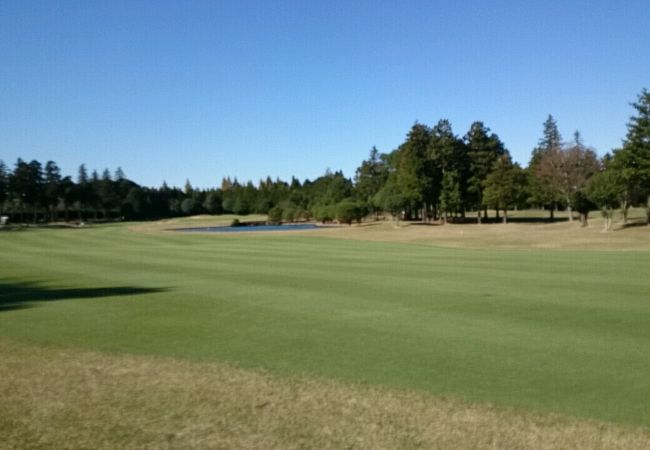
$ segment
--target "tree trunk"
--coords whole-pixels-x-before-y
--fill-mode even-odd
[[[554,222],[554,216],[555,208],[553,206],[549,209],[550,213],[550,218],[549,216],[550,222]]]
[[[482,209],[478,209],[477,212],[477,223],[480,225],[482,223],[481,210]]]
[[[604,231],[606,232],[610,230],[611,228],[611,219],[612,213],[611,209],[607,208],[603,208],[602,212],[604,219]]]
[[[507,209],[504,208],[503,211],[503,224],[507,224]]]
[[[486,205],[484,208],[484,218],[487,219],[488,217],[488,209]]]
[[[496,212],[496,216],[495,216],[498,222],[499,217],[500,219],[499,213],[499,209],[497,206],[495,209]]]
[[[446,209],[443,215],[443,225],[446,225],[447,224],[447,220],[448,216]]]
[[[567,206],[567,210],[569,219],[569,222],[573,222],[573,212],[571,207],[569,203]]]
[[[588,213],[580,213],[580,217],[581,227],[587,227],[588,225]]]
[[[629,204],[627,200],[628,199],[624,200],[622,204],[623,224],[624,228],[627,224],[628,220],[628,216]]]

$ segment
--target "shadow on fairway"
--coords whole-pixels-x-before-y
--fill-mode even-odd
[[[555,223],[568,222],[568,218],[564,217],[556,217],[552,221],[547,217],[524,217],[508,216],[507,221],[509,223],[534,224],[550,224]],[[448,224],[456,224],[477,225],[477,218],[448,218]],[[443,225],[441,221],[432,222],[410,221],[402,221],[403,223],[407,223],[413,226],[434,227]],[[503,224],[503,219],[501,218],[490,217],[482,219],[482,224]]]
[[[37,303],[61,300],[79,299],[84,298],[88,299],[117,296],[128,296],[152,293],[163,292],[169,290],[164,288],[148,288],[128,286],[85,288],[54,289],[41,286],[37,283],[19,282],[9,282],[0,280],[0,312],[37,306]]]

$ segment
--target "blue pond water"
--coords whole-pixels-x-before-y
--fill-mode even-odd
[[[207,227],[185,228],[178,228],[174,231],[193,232],[216,232],[220,233],[243,232],[281,231],[304,230],[323,228],[325,228],[314,224],[287,224],[285,225],[254,225],[233,227],[227,226]]]

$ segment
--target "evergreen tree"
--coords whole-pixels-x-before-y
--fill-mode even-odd
[[[24,212],[27,207],[31,207],[33,216],[33,222],[37,222],[38,212],[38,208],[43,200],[43,177],[42,166],[38,161],[32,160],[29,164],[19,158],[16,163],[15,169],[9,178],[9,189],[10,193],[17,202],[21,212],[21,218],[24,222]]]
[[[516,205],[519,195],[523,172],[519,165],[513,163],[509,155],[505,153],[497,159],[490,174],[485,181],[485,187],[483,201],[485,205],[503,211],[503,223],[507,223],[507,211]]]
[[[421,214],[422,220],[426,219],[427,204],[433,204],[432,191],[432,178],[427,169],[427,156],[431,133],[429,128],[417,122],[411,129],[405,141],[398,150],[398,155],[396,175],[396,180],[402,198],[406,203],[407,215],[416,219]]]
[[[77,206],[78,218],[80,221],[83,220],[83,210],[88,207],[90,201],[91,193],[91,189],[88,176],[87,170],[85,164],[81,164],[78,169],[77,184],[76,188],[77,192]]]
[[[432,129],[428,152],[428,157],[431,162],[427,169],[432,181],[431,189],[435,200],[442,201],[441,190],[445,190],[445,176],[449,171],[454,172],[453,177],[458,185],[459,204],[453,210],[464,212],[463,202],[467,195],[466,189],[469,170],[469,160],[466,147],[462,140],[455,135],[448,120],[440,120]],[[445,211],[449,212],[444,205],[433,204],[433,214],[436,219],[438,207]],[[447,177],[447,192],[449,192],[450,177]]]
[[[477,208],[477,220],[480,225],[482,220],[481,213],[481,209],[485,207],[485,217],[487,217],[487,208],[484,204],[483,198],[486,180],[490,173],[496,160],[507,152],[503,144],[496,134],[490,133],[490,129],[485,126],[482,122],[474,122],[471,126],[469,131],[464,138],[467,148],[469,163],[469,168],[468,191],[471,204]]]
[[[557,126],[555,119],[549,114],[543,125],[543,135],[539,142],[537,147],[532,151],[531,159],[527,168],[530,198],[528,199],[530,204],[548,208],[550,212],[550,219],[553,220],[554,216],[554,211],[559,200],[558,196],[539,176],[538,167],[543,157],[550,152],[557,151],[562,148],[562,138]]]
[[[213,190],[207,193],[205,200],[203,204],[204,209],[210,214],[219,214],[222,212],[221,197],[218,192]]]
[[[458,212],[461,207],[462,203],[458,173],[455,171],[449,171],[444,172],[439,202],[440,202],[440,208],[443,214],[443,223],[447,223],[449,214]]]
[[[116,171],[115,169],[114,180],[117,182],[119,182],[126,179],[126,177],[121,167],[117,167]]]
[[[388,176],[387,168],[385,163],[376,147],[372,147],[368,160],[362,162],[361,166],[357,169],[355,179],[355,192],[357,196],[371,212],[376,212],[376,206],[373,201],[374,198],[385,183]]]
[[[184,186],[184,191],[185,195],[190,196],[191,196],[194,190],[194,189],[191,184],[189,179],[187,179]]]
[[[6,166],[2,160],[0,160],[0,216],[3,215],[5,204],[8,198],[8,183],[9,175],[8,170]]]
[[[642,200],[646,210],[646,223],[650,226],[650,92],[644,89],[632,105],[637,110],[637,115],[630,118],[630,122],[627,124],[628,130],[622,149],[615,152],[613,165],[619,172],[625,198],[635,204],[637,199]]]
[[[396,173],[392,173],[383,187],[376,195],[374,201],[384,211],[388,212],[392,215],[396,222],[398,222],[408,205],[409,201],[403,194],[398,183]]]
[[[110,171],[106,169],[102,172],[102,176],[98,183],[97,190],[97,197],[102,210],[103,218],[108,220],[109,216],[109,211],[117,209],[119,202],[115,184],[111,178]]]
[[[62,203],[64,211],[64,217],[65,221],[69,221],[69,210],[74,204],[77,198],[77,190],[75,184],[70,176],[67,176],[62,178],[59,185],[60,189],[59,188]]]
[[[50,220],[55,221],[57,220],[57,208],[60,201],[61,193],[61,183],[62,177],[59,168],[54,161],[48,161],[45,166],[45,178],[44,197],[45,203],[50,213]]]

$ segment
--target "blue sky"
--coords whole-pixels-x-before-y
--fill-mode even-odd
[[[139,1],[57,1],[0,0],[0,158],[12,166],[17,158],[57,161],[66,174],[75,174],[80,163],[99,170],[121,166],[128,176],[143,185],[183,184],[188,177],[196,187],[216,186],[226,174],[244,180],[269,176],[315,178],[329,168],[351,176],[374,144],[384,153],[398,146],[415,120],[432,125],[442,118],[449,118],[457,135],[464,135],[472,122],[479,119],[500,136],[516,160],[525,164],[540,135],[546,115],[553,114],[565,139],[577,128],[600,155],[620,145],[637,94],[650,84],[650,7],[647,1],[422,1]]]

